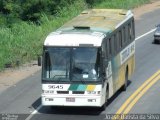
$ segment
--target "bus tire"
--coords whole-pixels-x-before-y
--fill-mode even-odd
[[[123,86],[122,87],[122,91],[126,91],[127,90],[128,80],[128,66],[125,74],[125,82]]]

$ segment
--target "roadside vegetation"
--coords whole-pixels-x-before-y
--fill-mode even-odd
[[[38,55],[40,55],[42,52],[43,43],[46,36],[52,31],[53,31],[78,14],[85,9],[92,8],[118,8],[131,9],[145,3],[149,2],[149,0],[4,0],[0,1],[0,71],[7,67],[14,67],[18,65],[32,60],[36,60]]]
[[[95,8],[109,8],[122,9],[120,8],[127,9],[132,9],[141,5],[146,4],[144,3],[149,3],[149,0],[105,0],[100,3],[95,5]]]

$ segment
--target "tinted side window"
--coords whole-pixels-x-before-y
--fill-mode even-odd
[[[131,40],[132,36],[132,35],[131,22],[130,24],[129,22],[128,27],[128,36],[129,42]]]
[[[126,25],[125,28],[126,28],[125,31],[126,40],[126,44],[130,43],[129,42],[128,33],[129,35],[128,30],[128,25]]]
[[[108,45],[109,57],[112,55],[112,42],[110,37],[108,40]]]
[[[135,38],[135,30],[134,25],[134,21],[133,19],[131,23],[132,35],[132,42]]]
[[[123,37],[123,40],[122,41],[124,46],[126,42],[126,33],[125,28],[124,26],[122,32],[123,30],[123,35],[122,33]]]
[[[119,33],[119,37],[118,35],[119,39],[119,48],[122,48],[123,44],[122,39],[122,31],[120,29]]]
[[[114,44],[114,53],[115,55],[118,51],[118,48],[117,45],[118,47],[117,43],[118,45],[117,40],[117,34],[114,34],[113,38]]]

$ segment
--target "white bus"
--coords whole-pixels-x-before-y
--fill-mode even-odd
[[[116,91],[122,88],[126,91],[127,84],[127,80],[130,78],[134,71],[135,61],[135,45],[134,18],[132,12],[128,10],[114,9],[93,9],[91,10],[83,11],[80,15],[76,17],[55,31],[49,34],[46,39],[44,43],[42,62],[42,93],[41,97],[43,106],[83,106],[98,107],[105,108],[106,103],[108,99],[112,97]]]

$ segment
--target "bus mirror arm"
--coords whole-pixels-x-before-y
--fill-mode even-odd
[[[105,58],[103,64],[105,69],[106,68],[108,67],[108,60],[106,59]]]
[[[107,80],[106,73],[104,71],[102,74],[102,78],[101,76],[103,87],[106,80]]]
[[[105,67],[103,67],[102,75],[104,79],[106,76],[106,74]]]
[[[41,66],[42,64],[42,56],[38,56],[38,60],[37,63],[38,61],[38,66]]]
[[[106,78],[106,74],[105,71],[102,73],[103,79]]]
[[[107,59],[103,59],[103,70],[102,74],[103,78],[106,78],[106,69],[108,66],[108,60]]]
[[[105,70],[108,66],[108,59],[103,59],[103,66],[104,72]]]

